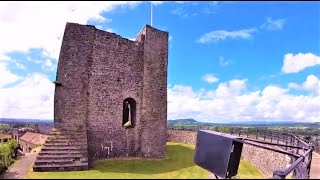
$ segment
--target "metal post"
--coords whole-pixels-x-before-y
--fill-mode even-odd
[[[286,176],[283,171],[279,170],[277,170],[273,172],[273,178],[276,179],[285,179]]]
[[[249,128],[247,128],[247,139],[249,136]]]

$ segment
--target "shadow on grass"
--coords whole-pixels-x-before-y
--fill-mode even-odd
[[[167,145],[167,159],[142,159],[122,160],[118,160],[114,159],[110,160],[101,160],[94,162],[92,171],[93,169],[102,173],[112,172],[121,173],[149,174],[155,174],[176,171],[180,169],[196,165],[193,162],[194,148],[180,145]]]

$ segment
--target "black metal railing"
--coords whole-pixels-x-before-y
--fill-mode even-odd
[[[227,132],[225,128],[223,133],[228,133],[233,135],[237,135],[243,137],[243,140],[237,140],[237,141],[253,146],[269,150],[280,153],[285,154],[291,157],[291,161],[290,166],[282,170],[274,170],[272,179],[284,179],[288,177],[288,175],[292,173],[292,178],[299,179],[309,179],[310,175],[310,171],[312,158],[312,153],[314,149],[314,145],[311,141],[307,141],[302,139],[295,135],[289,132],[283,131],[279,131],[267,129],[251,128],[243,129],[245,128],[229,128]],[[219,128],[206,126],[207,127],[197,126],[187,126],[185,127],[168,127],[169,130],[193,131],[197,131],[201,129],[205,129],[210,130],[219,131]]]

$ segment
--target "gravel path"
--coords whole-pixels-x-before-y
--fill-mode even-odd
[[[310,175],[310,179],[320,179],[320,155],[314,152],[312,156],[311,168]]]
[[[13,165],[11,165],[5,173],[4,175],[4,179],[26,179],[27,172],[28,170],[33,164],[35,160],[38,153],[33,152],[20,157],[19,158]]]

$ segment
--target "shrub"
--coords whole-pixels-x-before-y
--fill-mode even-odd
[[[16,157],[16,151],[18,147],[18,144],[16,140],[12,139],[5,143],[0,143],[0,169],[5,169],[11,165],[14,161],[14,157]]]

